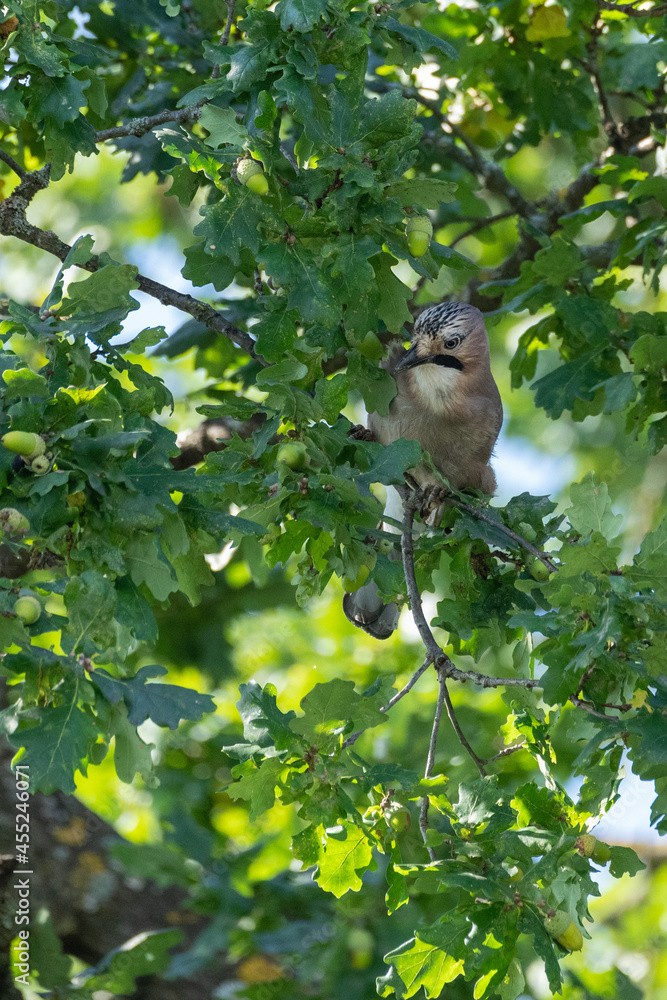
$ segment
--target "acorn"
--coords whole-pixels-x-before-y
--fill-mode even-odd
[[[28,519],[15,508],[8,507],[0,510],[0,530],[9,535],[25,535],[28,531],[30,527]]]
[[[277,461],[283,463],[289,468],[295,470],[304,470],[309,464],[309,459],[305,445],[301,442],[293,441],[281,446],[277,455]]]
[[[37,457],[43,455],[46,449],[46,444],[41,436],[32,432],[18,431],[11,431],[2,436],[2,444],[10,451],[23,457],[28,463]]]
[[[400,833],[406,832],[411,827],[411,815],[409,810],[401,803],[397,801],[392,801],[384,810],[384,817],[387,823],[395,832]]]
[[[41,614],[41,603],[34,597],[29,595],[19,596],[14,605],[14,613],[27,625],[35,623],[39,618]]]
[[[576,839],[575,844],[576,849],[583,857],[590,858],[599,865],[605,865],[611,860],[611,851],[608,844],[598,841],[592,834],[583,834]]]
[[[429,217],[416,215],[409,218],[405,230],[407,238],[408,249],[414,257],[419,257],[424,255],[428,249],[433,232],[433,227]]]
[[[263,170],[262,165],[257,161],[251,158],[244,158],[239,163],[237,167],[237,177],[240,183],[256,194],[265,195],[268,193],[268,182]]]
[[[544,582],[548,581],[551,574],[549,570],[539,558],[534,557],[527,563],[527,567],[532,577],[538,582]]]
[[[39,455],[30,462],[30,470],[37,476],[42,476],[49,472],[51,467],[51,461],[44,455]]]
[[[570,951],[577,951],[582,949],[583,945],[583,936],[580,930],[570,918],[569,914],[561,910],[553,911],[553,915],[546,918],[544,922],[544,926],[547,933],[566,949]]]
[[[379,553],[386,555],[393,551],[394,547],[393,543],[388,539],[379,539],[377,547]]]

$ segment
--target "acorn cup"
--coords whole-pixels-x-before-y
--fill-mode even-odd
[[[244,158],[238,163],[237,170],[237,177],[240,183],[245,186],[254,193],[265,196],[268,192],[268,182],[262,166],[259,162],[251,158]]]

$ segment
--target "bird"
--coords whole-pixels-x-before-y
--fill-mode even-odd
[[[436,470],[456,490],[477,490],[492,496],[497,486],[490,460],[502,424],[503,414],[500,394],[491,372],[489,342],[482,313],[471,304],[449,301],[427,308],[415,321],[410,347],[406,350],[401,342],[394,342],[382,364],[394,377],[398,391],[390,405],[388,415],[371,414],[365,438],[387,445],[401,438],[418,441],[430,457]],[[378,639],[387,639],[397,627],[399,610],[395,603],[385,604],[378,595],[376,584],[372,580],[357,590],[345,594],[342,608],[350,621]],[[409,474],[417,486],[429,492],[442,504],[444,495],[441,483],[424,462]],[[389,487],[385,516],[402,521],[402,506],[397,491]]]

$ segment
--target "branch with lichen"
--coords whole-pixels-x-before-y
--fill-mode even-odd
[[[0,202],[0,235],[14,237],[45,251],[64,262],[73,248],[51,231],[43,230],[28,222],[26,214],[29,205],[37,192],[48,187],[50,176],[50,165],[25,175],[21,182],[4,201]],[[210,305],[188,294],[179,292],[159,282],[139,274],[136,279],[140,290],[168,306],[174,306],[232,341],[261,363],[266,364],[255,352],[255,345],[251,336],[237,327]],[[93,255],[84,263],[76,265],[90,272],[96,272],[101,266],[98,256]]]

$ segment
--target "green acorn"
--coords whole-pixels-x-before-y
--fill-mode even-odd
[[[583,937],[580,930],[570,918],[569,914],[561,910],[557,910],[550,916],[545,919],[544,924],[545,929],[549,935],[565,948],[570,951],[577,951],[582,949],[583,945]]]
[[[25,624],[29,625],[35,623],[39,618],[41,614],[41,604],[34,596],[25,595],[18,598],[14,605],[14,611],[17,616],[22,619]]]
[[[10,451],[21,456],[28,462],[43,454],[46,449],[46,445],[41,436],[32,432],[18,431],[11,431],[2,436],[2,444]]]
[[[28,519],[22,514],[14,508],[7,507],[0,510],[0,528],[6,535],[25,535],[28,531],[30,527]]]
[[[309,464],[309,459],[305,444],[297,441],[292,441],[282,445],[277,454],[277,461],[283,463],[289,468],[295,470],[305,470]]]
[[[575,846],[577,850],[583,857],[590,858],[599,865],[605,865],[611,860],[611,851],[608,844],[598,841],[592,834],[583,834],[576,839]]]
[[[239,163],[237,167],[237,175],[239,182],[253,192],[260,195],[266,195],[268,192],[268,182],[263,170],[262,165],[257,161],[251,158],[244,158]]]
[[[407,223],[405,232],[406,232],[408,248],[411,254],[416,257],[423,256],[428,249],[433,232],[433,227],[429,216],[410,216]]]
[[[29,464],[31,471],[37,476],[42,476],[49,472],[51,467],[51,463],[45,455],[37,455]]]

